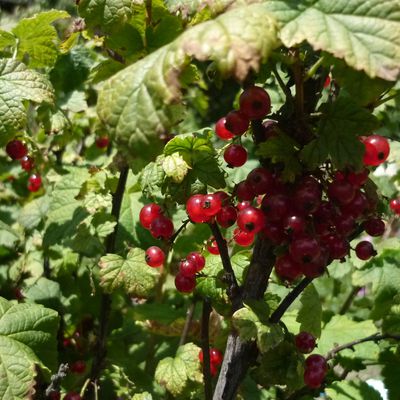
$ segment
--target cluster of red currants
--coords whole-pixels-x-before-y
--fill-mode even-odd
[[[218,368],[221,364],[223,360],[223,355],[218,349],[214,348],[210,348],[209,350],[210,360],[210,370],[211,376],[215,376],[218,372]],[[203,350],[200,350],[199,355],[199,360],[202,365],[204,361]]]
[[[218,120],[215,127],[216,135],[223,140],[229,140],[242,135],[248,130],[251,120],[258,120],[263,118],[270,113],[271,107],[271,101],[269,95],[263,88],[256,86],[251,86],[243,91],[239,99],[239,110],[235,110],[230,112],[224,117]],[[225,149],[224,158],[229,167],[239,167],[245,164],[247,160],[247,151],[241,144],[231,144]]]
[[[328,370],[328,365],[325,358],[322,356],[317,354],[313,354],[306,358],[305,362],[304,381],[307,386],[311,388],[315,389],[320,387],[325,377]],[[302,331],[295,336],[295,344],[297,348],[300,352],[304,354],[308,354],[312,352],[316,346],[316,342],[315,338],[311,333]]]
[[[190,293],[195,289],[196,285],[196,274],[204,268],[206,262],[204,256],[198,252],[191,252],[184,259],[180,261],[179,266],[179,271],[175,278],[175,285],[178,291],[185,293]]]
[[[6,148],[6,152],[11,159],[15,160],[19,160],[21,165],[22,169],[29,173],[33,170],[34,166],[34,162],[33,158],[28,155],[28,149],[25,143],[20,140],[16,139],[7,143]],[[32,173],[28,179],[28,190],[31,192],[36,192],[40,189],[42,185],[42,181],[41,176],[37,173]]]
[[[154,238],[162,240],[169,240],[174,232],[174,227],[172,221],[164,215],[161,207],[153,202],[142,207],[139,216],[141,225],[146,229],[148,229]],[[162,266],[165,260],[165,253],[159,246],[150,246],[145,253],[145,262],[151,267],[158,267]]]

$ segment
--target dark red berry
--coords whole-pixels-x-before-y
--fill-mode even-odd
[[[95,142],[97,148],[101,149],[106,148],[108,147],[109,143],[109,137],[107,136],[100,136],[102,137],[98,137]]]
[[[204,214],[208,217],[214,216],[215,215],[221,210],[222,204],[220,197],[216,195],[212,194],[208,194],[203,196],[201,204],[202,210]]]
[[[229,146],[225,149],[224,155],[224,159],[230,167],[238,167],[242,166],[246,163],[247,159],[247,152],[246,150],[243,146],[239,145],[233,144]]]
[[[204,268],[206,262],[205,257],[201,254],[197,252],[190,252],[186,257],[187,260],[192,261],[195,263],[196,268],[196,272],[198,272]]]
[[[18,140],[13,140],[9,142],[8,142],[6,146],[6,152],[10,158],[14,160],[18,160],[22,158],[27,155],[28,151],[28,150],[26,146],[22,141]]]
[[[314,369],[306,368],[304,372],[304,381],[305,385],[312,389],[316,389],[320,387],[325,377],[326,373],[326,372],[321,369],[313,368]]]
[[[301,264],[301,269],[303,274],[308,278],[313,279],[318,277],[324,274],[328,262],[327,258],[327,254],[320,254],[317,259],[312,262],[308,262],[303,264]]]
[[[264,214],[261,210],[251,206],[239,212],[237,220],[237,224],[240,229],[246,232],[255,234],[262,230],[265,224],[265,219]]]
[[[191,277],[195,275],[197,271],[197,267],[196,262],[190,259],[183,259],[179,264],[179,273],[184,276],[187,277]]]
[[[236,208],[240,211],[250,206],[251,206],[251,201],[249,201],[243,200],[245,201],[241,201],[237,203]]]
[[[160,206],[154,203],[149,203],[151,204],[144,205],[141,210],[139,214],[139,219],[142,226],[147,229],[150,229],[151,224],[153,220],[160,216],[162,214],[162,210]]]
[[[41,176],[38,174],[33,174],[29,177],[28,182],[28,190],[31,192],[36,192],[41,188],[42,182]]]
[[[281,220],[287,216],[290,210],[291,202],[290,198],[283,194],[276,194],[269,196],[268,194],[264,196],[261,205],[261,207],[267,220],[271,222],[276,222]]]
[[[145,255],[145,260],[147,264],[151,267],[160,267],[164,262],[165,258],[165,254],[162,249],[156,246],[151,246],[146,250]]]
[[[367,234],[371,236],[381,236],[384,234],[385,230],[385,225],[384,221],[378,218],[372,218],[368,220],[367,220],[363,223],[363,227]]]
[[[56,391],[54,390],[50,392],[48,396],[48,399],[53,400],[59,400],[61,399],[61,395],[59,391]]]
[[[350,247],[349,242],[345,239],[339,236],[332,234],[323,238],[323,242],[327,249],[331,258],[334,259],[341,259],[345,257],[349,254]]]
[[[320,369],[324,371],[326,373],[328,369],[328,365],[326,359],[322,356],[318,354],[313,354],[309,356],[308,356],[305,361],[305,365],[306,369]]]
[[[20,159],[20,163],[22,168],[23,169],[28,172],[32,170],[34,166],[34,162],[32,158],[28,156],[25,156]]]
[[[347,176],[347,180],[352,184],[359,187],[363,186],[366,182],[368,180],[369,170],[365,168],[360,172],[349,172]]]
[[[280,256],[276,259],[275,266],[275,271],[279,277],[285,280],[292,281],[298,278],[302,273],[301,269],[300,264],[296,262],[291,258],[289,254],[285,254]]]
[[[315,337],[310,333],[308,332],[302,331],[304,332],[301,332],[295,336],[295,343],[298,350],[302,353],[307,354],[312,352],[315,347],[316,343]]]
[[[212,377],[216,376],[218,372],[218,369],[216,365],[212,363],[210,363],[210,373]]]
[[[235,228],[234,232],[233,233],[233,238],[235,242],[236,243],[240,246],[246,247],[251,245],[254,241],[255,235],[252,233],[247,232],[243,231],[239,228]]]
[[[365,147],[365,151],[364,155],[363,160],[364,165],[369,166],[377,166],[385,162],[389,155],[390,151],[390,147],[389,143],[386,138],[379,135],[371,135],[361,139]]]
[[[295,192],[292,201],[296,209],[301,213],[307,214],[311,214],[315,212],[318,208],[321,202],[321,190],[318,183],[315,187],[311,182],[307,185],[301,186]]]
[[[307,237],[302,237],[294,239],[291,243],[289,248],[291,257],[293,258],[293,260],[299,263],[311,263],[317,260],[321,252],[321,246],[315,238],[305,236]]]
[[[86,368],[86,365],[85,361],[81,360],[80,360],[73,362],[70,366],[70,371],[77,374],[81,374],[85,372]]]
[[[262,87],[252,86],[244,90],[239,99],[240,112],[244,115],[250,120],[255,119],[261,119],[265,117],[270,112],[271,108],[271,102],[270,98],[268,94]]]
[[[231,132],[235,135],[241,135],[247,131],[249,127],[249,119],[243,114],[239,111],[232,111],[226,115],[225,126],[226,129]]]
[[[176,289],[180,292],[185,293],[189,293],[193,291],[195,289],[196,285],[196,280],[194,275],[190,276],[185,276],[180,273],[178,273],[175,278],[175,283]]]
[[[228,140],[232,139],[235,135],[231,132],[225,127],[226,118],[224,117],[218,120],[215,126],[215,130],[216,134],[220,139],[224,140]]]
[[[209,252],[210,253],[214,255],[219,255],[220,253],[218,245],[214,237],[211,237],[207,242],[207,249]]]
[[[357,190],[351,202],[343,206],[341,206],[341,211],[346,214],[351,215],[355,218],[359,218],[365,211],[368,207],[368,201],[364,193],[363,193],[359,190]]]
[[[235,207],[229,205],[221,208],[216,217],[216,219],[219,225],[224,228],[227,228],[231,226],[236,222],[237,218],[237,211]]]
[[[68,393],[64,396],[63,400],[81,400],[81,397],[79,393],[74,392],[70,392]]]
[[[372,257],[376,255],[377,253],[371,243],[367,241],[360,241],[356,246],[355,250],[357,257],[361,259],[362,260],[367,260]]]
[[[260,167],[256,168],[249,173],[246,180],[251,186],[253,191],[256,195],[265,194],[271,189],[274,183],[274,179],[272,174],[265,168]]]
[[[246,181],[248,180],[244,180],[237,185],[235,191],[237,197],[240,202],[249,201],[249,202],[253,200],[255,196],[255,194],[253,191],[252,186]]]
[[[227,193],[223,191],[218,191],[214,193],[214,195],[219,197],[221,201],[222,206],[228,205],[230,201],[230,195]]]
[[[223,357],[222,352],[215,348],[210,348],[210,362],[215,365],[217,365],[217,366],[221,364],[223,360]]]
[[[392,199],[389,204],[390,207],[392,211],[396,214],[400,214],[400,198],[395,198],[397,199]]]
[[[287,241],[288,237],[285,233],[284,229],[280,223],[278,222],[272,223],[274,222],[267,222],[262,231],[263,236],[267,238],[273,243],[276,245],[280,245]]]
[[[154,238],[166,240],[170,239],[174,231],[174,227],[172,221],[168,218],[163,215],[160,215],[160,216],[154,219],[151,224],[150,228],[150,232]]]
[[[345,214],[341,214],[334,217],[334,224],[337,232],[342,235],[347,236],[351,234],[354,230],[356,226],[355,220],[353,216]]]
[[[268,120],[269,121],[264,121],[262,125],[262,132],[263,140],[259,140],[261,141],[265,141],[273,137],[279,136],[278,135],[278,129],[277,131],[278,125],[276,121]]]
[[[349,204],[353,199],[355,195],[355,189],[353,185],[348,182],[344,180],[335,180],[329,184],[328,189],[328,197],[333,201],[337,203],[342,205]]]
[[[300,215],[294,214],[290,214],[292,215],[287,216],[284,223],[284,228],[287,233],[293,236],[299,235],[304,233],[306,228],[306,222],[305,218]]]

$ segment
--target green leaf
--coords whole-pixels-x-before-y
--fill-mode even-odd
[[[388,400],[396,400],[400,398],[400,387],[398,384],[398,377],[400,373],[400,355],[388,349],[381,353],[378,361],[384,365],[381,372],[383,379],[384,384],[388,391]]]
[[[17,37],[17,58],[21,61],[28,61],[29,66],[33,68],[52,67],[55,63],[58,53],[58,35],[56,29],[50,24],[57,20],[71,17],[66,11],[56,10],[45,11],[30,18],[25,18],[19,21],[18,25],[12,30],[13,34]]]
[[[46,223],[46,229],[43,240],[43,245],[46,247],[59,243],[65,240],[69,240],[76,232],[78,225],[89,215],[83,206],[82,200],[78,200],[77,197],[81,190],[83,183],[90,178],[89,172],[86,168],[78,167],[65,167],[66,174],[62,176],[60,180],[55,186],[50,198],[50,206]]]
[[[296,321],[300,323],[300,331],[304,331],[308,332],[312,334],[316,337],[320,337],[321,333],[321,328],[322,310],[321,301],[318,293],[314,285],[310,284],[303,292],[300,298],[300,302],[301,304]]]
[[[32,302],[43,305],[50,308],[55,309],[59,308],[61,295],[60,287],[60,283],[56,282],[43,277],[40,277],[34,284],[23,289],[23,294],[27,302]]]
[[[8,225],[2,221],[0,219],[0,246],[3,246],[9,248],[13,248],[16,243],[20,240],[20,237],[17,232],[16,232]]]
[[[186,31],[173,42],[157,50],[141,60],[119,72],[107,81],[100,92],[97,107],[99,117],[116,141],[119,148],[129,160],[135,160],[135,166],[139,168],[162,151],[162,143],[159,138],[160,134],[167,132],[182,119],[183,106],[179,104],[181,100],[179,76],[193,58],[203,61],[213,61],[224,76],[232,75],[241,80],[245,79],[250,70],[257,70],[261,62],[265,61],[278,43],[276,35],[276,25],[263,6],[259,3],[227,12],[214,20],[200,24]]]
[[[361,381],[343,381],[341,382],[335,382],[329,385],[325,390],[327,395],[331,398],[337,400],[383,400],[379,393],[365,382]]]
[[[198,358],[200,348],[192,343],[188,343],[183,346],[179,347],[175,358],[169,357],[162,359],[157,366],[155,373],[155,379],[158,383],[166,388],[172,395],[176,396],[182,393],[187,385],[189,380],[198,382],[202,382],[202,375],[200,371],[200,365]]]
[[[55,369],[57,353],[56,346],[56,335],[58,327],[58,317],[56,312],[38,305],[28,304],[17,304],[0,297],[0,397],[5,400],[22,400],[28,398],[33,394],[32,390],[36,373],[34,367],[35,363],[45,368]]]
[[[14,133],[23,128],[26,122],[26,111],[22,101],[27,100],[37,103],[47,102],[48,103],[53,103],[54,97],[53,90],[50,83],[45,76],[36,71],[30,70],[23,64],[16,60],[8,59],[0,59],[0,144],[6,143]]]
[[[159,272],[154,268],[149,267],[145,261],[145,252],[141,249],[136,248],[129,251],[125,259],[117,254],[108,254],[102,257],[99,262],[100,270],[101,286],[110,293],[118,288],[123,288],[130,296],[147,297],[151,295],[157,283],[159,276]]]
[[[300,157],[310,169],[314,169],[329,158],[337,169],[343,169],[349,166],[359,169],[362,165],[362,157],[364,153],[364,147],[357,137],[378,127],[378,120],[369,112],[355,103],[348,95],[340,95],[334,103],[324,103],[319,110],[323,113],[318,131],[318,137],[305,146],[300,153]]]
[[[48,212],[49,206],[49,199],[47,196],[43,196],[26,203],[20,211],[18,218],[18,222],[26,229],[31,230],[35,228],[46,216]]]
[[[332,350],[336,345],[340,345],[369,336],[377,332],[377,329],[371,320],[366,320],[358,322],[354,321],[343,315],[336,315],[325,325],[318,343],[318,353],[325,354]],[[378,346],[370,342],[364,344],[360,344],[354,347],[354,351],[350,350],[345,350],[340,353],[342,356],[357,357],[361,354],[365,345],[370,348],[371,343],[374,349]]]
[[[262,157],[269,158],[274,163],[282,163],[284,167],[281,173],[282,177],[285,181],[294,181],[297,175],[299,175],[302,171],[302,167],[297,157],[299,147],[297,143],[287,135],[281,133],[277,136],[269,139],[265,142],[260,144],[256,154]]]
[[[343,0],[332,2],[324,0],[311,1],[307,0],[271,0],[265,3],[266,8],[273,13],[283,25],[280,36],[285,47],[292,47],[306,41],[316,50],[323,50],[338,58],[343,58],[347,64],[357,70],[363,70],[372,78],[378,77],[388,80],[395,81],[400,72],[400,6],[398,0],[388,0],[383,3],[379,0],[371,0],[367,2],[363,0],[352,0],[351,2]]]
[[[78,7],[80,16],[84,18],[87,27],[92,29],[97,28],[109,32],[124,25],[128,21],[132,14],[132,2],[129,0],[81,0]]]
[[[0,50],[2,50],[8,47],[14,47],[16,44],[16,37],[11,33],[6,31],[0,30]]]

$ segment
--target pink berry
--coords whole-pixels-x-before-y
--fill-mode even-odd
[[[168,218],[163,215],[160,215],[160,216],[154,219],[151,223],[150,228],[150,232],[154,238],[165,240],[168,240],[172,236],[174,231],[174,227],[172,221]]]
[[[204,268],[206,262],[205,257],[201,254],[197,252],[192,252],[187,255],[186,259],[194,262],[196,267],[196,272],[198,272]]]
[[[162,215],[162,210],[160,206],[154,203],[151,203],[144,206],[143,206],[139,214],[139,219],[142,226],[147,229],[151,229],[150,228],[152,221],[161,215]]]
[[[197,271],[197,266],[195,261],[189,259],[185,259],[179,262],[179,273],[184,276],[187,277],[191,277],[195,275]]]
[[[175,278],[175,283],[176,289],[180,292],[185,293],[189,293],[193,291],[195,289],[196,285],[196,280],[194,275],[190,276],[185,276],[180,273],[178,273]]]

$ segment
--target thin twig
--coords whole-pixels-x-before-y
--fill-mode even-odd
[[[51,381],[45,392],[46,396],[50,396],[50,393],[54,392],[58,392],[60,390],[60,386],[61,380],[65,378],[69,369],[69,367],[67,363],[63,363],[65,364],[60,364],[57,373],[51,376]]]
[[[203,374],[204,384],[205,400],[212,400],[212,390],[211,379],[210,362],[209,339],[209,324],[210,314],[212,309],[210,303],[208,299],[204,299],[203,304],[202,318],[201,329],[201,338],[203,357]]]
[[[186,227],[187,225],[190,221],[190,219],[185,219],[187,220],[182,221],[182,224],[178,229],[171,237],[168,243],[171,248],[176,239],[179,235]]]
[[[294,53],[296,61],[293,65],[293,70],[295,82],[296,91],[295,95],[296,111],[296,116],[298,120],[302,120],[304,113],[304,83],[303,81],[304,77],[304,73],[302,64],[299,58],[299,49],[294,49]]]
[[[339,315],[343,315],[346,314],[346,313],[350,307],[355,297],[361,288],[360,286],[357,286],[352,289],[345,301],[341,307],[339,311]]]
[[[378,100],[374,103],[373,104],[373,108],[376,108],[381,105],[388,101],[389,101],[395,98],[400,95],[397,92],[396,94],[388,96],[384,98]]]
[[[271,315],[269,319],[271,323],[278,323],[283,315],[290,306],[302,292],[313,280],[309,278],[304,278],[292,291],[288,293],[288,294],[282,301],[277,308]]]
[[[322,56],[312,65],[308,71],[304,80],[305,81],[313,77],[319,68],[323,63],[324,59],[324,57]]]
[[[236,309],[241,301],[240,297],[240,289],[235,275],[232,267],[229,255],[226,241],[223,237],[216,223],[210,223],[209,225],[216,241],[218,246],[223,267],[225,271],[227,277],[228,283],[228,295],[230,299],[234,309]]]
[[[328,352],[326,357],[324,357],[328,360],[334,358],[337,353],[346,349],[352,349],[354,346],[365,342],[372,341],[376,342],[382,340],[391,339],[395,340],[400,341],[400,335],[382,334],[376,333],[367,337],[349,342],[339,346],[337,346]]]
[[[196,304],[196,300],[194,298],[192,302],[189,306],[186,314],[186,318],[184,328],[183,328],[179,343],[179,347],[185,344],[188,333],[192,322]]]
[[[272,67],[272,71],[280,87],[288,100],[293,101],[293,97],[291,92],[289,88],[287,87],[279,74],[279,73],[275,65]]]

